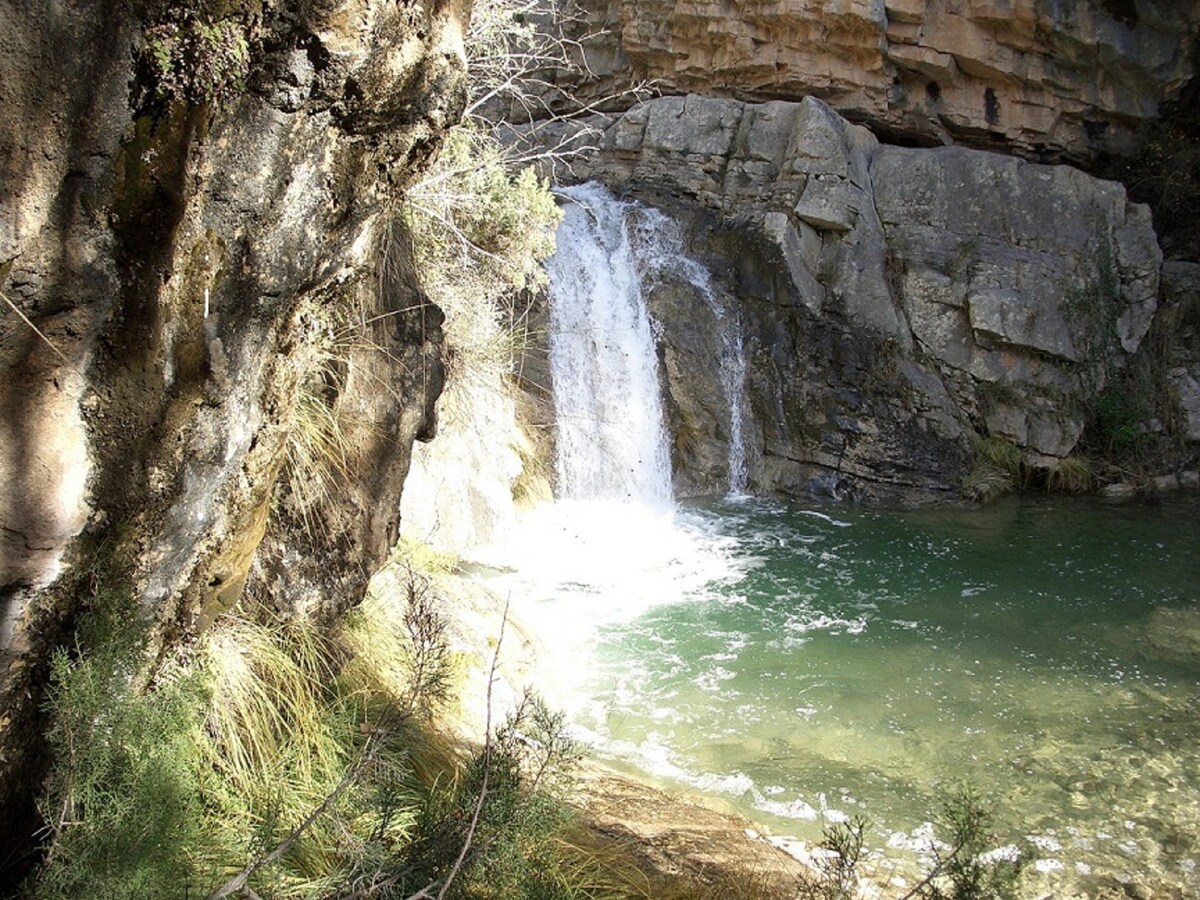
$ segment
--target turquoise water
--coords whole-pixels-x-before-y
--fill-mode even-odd
[[[572,717],[602,756],[680,789],[702,792],[782,834],[815,841],[823,824],[857,812],[870,817],[878,870],[885,872],[928,844],[930,819],[947,787],[964,780],[981,788],[1005,836],[1034,840],[1040,884],[1067,894],[1093,894],[1106,879],[1190,886],[1200,884],[1200,504],[1192,495],[1149,505],[1116,505],[1076,500],[1014,500],[980,512],[879,513],[839,507],[809,509],[772,502],[718,502],[678,511],[669,526],[692,542],[671,549],[657,567],[641,560],[619,583],[559,582],[536,599],[529,615],[548,625],[576,622],[574,644],[558,629]],[[621,549],[592,546],[589,556],[599,569],[619,569]],[[696,566],[707,567],[702,578],[686,576]]]

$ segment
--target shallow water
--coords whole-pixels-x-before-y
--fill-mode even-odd
[[[1035,842],[1040,889],[1088,896],[1107,878],[1193,887],[1200,880],[1200,503],[1194,495],[1150,505],[1116,505],[1076,500],[1014,500],[983,511],[888,513],[754,501],[719,501],[669,513],[618,504],[544,507],[499,554],[513,570],[496,579],[545,644],[551,693],[600,755],[673,786],[718,798],[778,833],[817,841],[822,824],[858,812],[870,817],[879,870],[910,864],[912,852],[928,846],[930,820],[948,786],[968,781],[986,794],[1002,834]]]

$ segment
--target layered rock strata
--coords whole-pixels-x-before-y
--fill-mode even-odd
[[[1133,128],[1158,116],[1163,103],[1174,100],[1193,73],[1191,58],[1200,21],[1200,3],[1157,0],[782,0],[733,5],[699,0],[613,0],[589,13],[584,31],[603,31],[607,36],[588,42],[590,70],[599,77],[584,93],[597,96],[645,79],[665,94],[701,93],[762,101],[817,96],[853,120],[868,123],[879,133],[925,143],[957,142],[1004,149],[1044,160],[1087,160],[1099,151],[1120,152],[1129,149]]]

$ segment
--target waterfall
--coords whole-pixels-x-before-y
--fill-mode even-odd
[[[728,490],[731,497],[745,495],[748,484],[748,467],[746,453],[746,440],[744,435],[746,362],[743,346],[743,329],[736,311],[731,314],[720,308],[716,307],[723,324],[721,331],[722,352],[721,365],[722,385],[729,403],[730,425],[730,437],[728,454],[729,476]]]
[[[552,285],[550,355],[558,433],[557,461],[561,495],[570,498],[628,497],[656,503],[670,500],[670,467],[659,387],[653,334],[645,300],[644,280],[670,273],[698,288],[718,323],[720,379],[729,409],[728,488],[731,495],[744,494],[748,480],[743,422],[746,367],[741,324],[737,314],[721,305],[707,269],[686,255],[677,225],[661,212],[616,200],[600,185],[590,183],[561,191],[569,200],[558,235],[558,249],[547,265]]]
[[[671,502],[671,474],[653,334],[642,287],[642,273],[633,250],[629,226],[630,204],[619,202],[598,184],[587,184],[563,191],[570,200],[558,232],[558,249],[547,265],[550,281],[550,359],[557,430],[557,469],[560,496],[570,499],[632,499],[659,506]]]
[[[720,346],[719,373],[729,412],[728,488],[731,495],[743,495],[748,482],[743,422],[746,368],[740,319],[720,303],[708,270],[686,255],[677,224],[661,212],[616,200],[600,185],[590,183],[561,191],[569,200],[558,235],[558,249],[547,265],[552,285],[550,355],[558,433],[558,472],[561,495],[568,498],[626,497],[658,503],[670,500],[670,467],[659,387],[654,339],[645,299],[645,280],[671,274],[697,287],[717,322]]]

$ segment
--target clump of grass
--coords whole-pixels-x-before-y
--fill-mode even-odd
[[[287,373],[295,379],[294,396],[286,431],[283,473],[279,488],[282,509],[292,516],[309,536],[316,536],[324,530],[323,512],[351,480],[352,449],[337,402],[346,387],[352,350],[362,337],[353,321],[353,310],[312,304],[297,313],[296,326],[302,337],[299,348],[290,358]]]
[[[980,440],[975,447],[976,456],[983,464],[991,466],[1003,472],[1018,484],[1022,481],[1025,467],[1025,454],[1011,440],[1001,437],[989,436]]]
[[[336,664],[330,647],[309,624],[294,622],[263,622],[228,617],[206,643],[202,663],[211,680],[213,701],[209,707],[203,748],[208,768],[205,790],[215,826],[222,835],[227,864],[271,849],[299,824],[339,782],[359,740],[352,712],[330,689]],[[316,822],[287,858],[256,886],[285,896],[299,886],[336,873],[340,867],[336,821]]]
[[[552,500],[553,465],[547,440],[537,433],[531,440],[529,435],[521,434],[520,441],[513,446],[521,461],[521,472],[512,485],[513,502],[521,506],[528,507]]]
[[[1028,471],[1024,452],[1008,439],[996,436],[985,436],[975,442],[973,467],[963,479],[962,490],[964,495],[979,502],[989,503],[1008,493],[1025,486],[1028,480]]]
[[[455,554],[440,550],[418,539],[402,535],[393,551],[391,574],[413,572],[420,573],[423,577],[432,578],[453,573],[458,569],[460,559]]]
[[[1046,491],[1053,493],[1082,494],[1091,492],[1095,485],[1095,474],[1091,464],[1086,458],[1071,456],[1061,460],[1050,469],[1046,478]]]
[[[473,752],[441,736],[433,722],[448,697],[453,666],[437,598],[425,578],[409,569],[398,580],[402,590],[376,593],[328,634],[305,622],[267,615],[223,618],[187,660],[160,666],[156,683],[146,689],[146,628],[130,622],[128,597],[90,617],[78,652],[56,655],[51,695],[56,761],[42,809],[52,828],[46,865],[36,884],[37,897],[227,895],[315,897],[394,888],[406,896],[435,881],[449,896],[486,898],[643,896],[620,887],[630,876],[582,843],[576,815],[564,801],[577,749],[566,733],[564,718],[529,693],[502,726]]]

